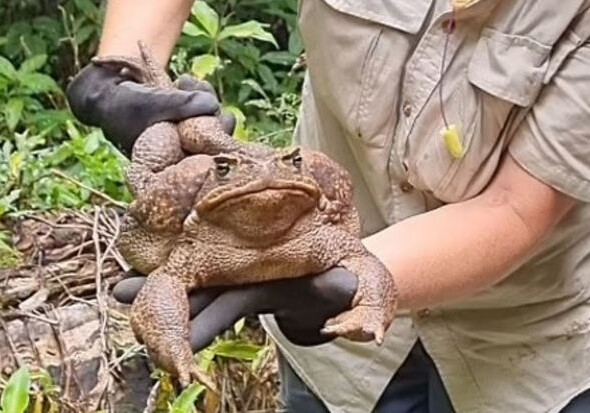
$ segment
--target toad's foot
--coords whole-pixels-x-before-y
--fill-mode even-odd
[[[159,367],[168,372],[175,377],[177,377],[182,388],[186,388],[194,381],[201,383],[213,392],[218,392],[217,387],[213,380],[203,371],[197,365],[188,343],[183,340],[167,340],[156,343],[152,343],[156,346],[148,346],[148,351],[150,359]]]
[[[397,293],[392,276],[382,262],[366,251],[362,255],[346,258],[338,264],[358,276],[358,284],[357,291],[352,303],[352,310],[343,313],[327,321],[323,333],[341,336],[357,341],[369,341],[373,338],[378,345],[382,344],[385,332],[389,327],[395,315],[397,299]]]
[[[382,344],[386,327],[389,323],[387,321],[388,317],[383,308],[360,305],[352,309],[328,320],[321,332],[324,334],[334,334],[338,336],[347,338],[354,341],[366,342],[374,339],[378,345]]]
[[[138,341],[145,343],[150,359],[159,367],[178,378],[182,387],[188,386],[193,380],[197,380],[214,392],[218,392],[215,385],[205,373],[199,370],[194,360],[189,341],[188,321],[189,317],[188,300],[185,286],[176,278],[162,272],[160,268],[149,275],[145,284],[139,293],[132,307],[130,320],[132,328]]]

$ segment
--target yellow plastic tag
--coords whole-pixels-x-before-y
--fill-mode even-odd
[[[446,148],[451,155],[452,156],[457,159],[461,158],[464,154],[464,150],[459,129],[456,125],[452,124],[447,127],[445,127],[441,130],[441,134],[444,140]]]

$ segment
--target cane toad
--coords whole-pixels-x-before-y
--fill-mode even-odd
[[[181,171],[191,169],[192,189],[186,192],[187,203],[193,197],[189,212],[183,221],[180,235],[176,232],[147,230],[140,223],[149,216],[149,210],[137,215],[133,206],[118,242],[120,251],[133,267],[150,275],[131,309],[131,324],[139,340],[145,343],[155,363],[178,377],[185,385],[192,378],[203,380],[191,361],[192,355],[188,339],[189,314],[187,292],[200,288],[214,286],[227,286],[297,277],[324,271],[336,266],[344,267],[359,277],[358,289],[350,310],[327,322],[324,331],[359,341],[375,340],[379,345],[394,316],[396,292],[391,275],[381,262],[365,249],[359,237],[358,215],[351,201],[351,187],[347,175],[324,154],[295,148],[288,151],[276,151],[274,155],[263,159],[231,154],[189,156],[160,175],[167,184],[186,185],[182,180],[174,181]],[[167,196],[163,191],[150,193],[152,197]]]
[[[359,219],[352,201],[352,186],[347,172],[323,153],[295,148],[280,150],[227,143],[228,137],[210,127],[201,137],[169,122],[162,122],[145,131],[133,149],[132,168],[128,176],[135,198],[127,213],[117,244],[120,251],[133,267],[149,276],[131,307],[131,324],[138,340],[145,343],[151,357],[157,365],[178,376],[182,386],[193,380],[207,381],[193,362],[188,336],[189,309],[187,293],[196,289],[213,286],[228,286],[298,277],[324,271],[340,265],[358,276],[358,289],[349,311],[327,321],[323,331],[359,341],[375,340],[379,345],[395,313],[396,291],[391,275],[379,260],[365,249],[359,237]],[[100,62],[134,70],[154,84],[159,72],[145,72],[145,64],[137,65],[127,58],[105,57]],[[143,52],[144,62],[150,58]],[[186,142],[202,142],[191,146]]]

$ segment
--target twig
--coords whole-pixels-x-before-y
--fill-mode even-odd
[[[72,293],[68,286],[62,280],[60,275],[56,272],[53,275],[58,282],[60,284],[67,296],[71,301],[80,303],[88,305],[92,307],[97,307],[97,305],[87,300],[81,298]],[[60,306],[63,302],[63,299],[60,303]]]
[[[17,358],[18,351],[16,346],[10,335],[6,324],[2,317],[0,317],[0,326],[5,332],[6,338],[9,346],[13,354],[13,357],[16,363],[19,368],[21,367],[21,363],[18,357]]]
[[[77,229],[91,231],[92,229],[92,222],[88,225],[72,224],[62,224],[54,223],[38,216],[26,214],[22,215],[27,217],[27,218],[41,222],[49,226],[54,228],[73,229]],[[99,233],[104,236],[109,236],[109,234],[105,232],[101,229],[98,229]]]
[[[150,391],[145,409],[144,408],[143,413],[151,413],[155,412],[157,407],[158,395],[161,385],[161,383],[159,379],[154,385]]]
[[[261,136],[256,139],[260,140],[265,139],[284,133],[289,132],[293,132],[294,128],[290,127],[292,128],[287,128],[272,132],[269,133]]]
[[[2,318],[8,320],[16,319],[20,317],[26,317],[34,319],[48,324],[57,325],[58,321],[47,318],[33,313],[15,309],[13,310],[9,310],[1,313],[0,316]]]
[[[124,203],[114,199],[108,195],[89,186],[64,173],[61,171],[52,168],[51,173],[58,177],[66,180],[104,199],[108,202],[114,205],[122,208],[126,208],[128,206]]]
[[[100,264],[101,270],[105,260],[112,251],[114,247],[117,237],[118,239],[119,233],[119,227],[118,216],[116,219],[116,225],[114,228],[114,233],[109,241],[105,250],[101,258]],[[98,214],[102,215],[102,212]]]
[[[109,348],[106,336],[106,330],[108,319],[108,314],[107,305],[105,302],[102,287],[102,268],[104,261],[100,246],[100,238],[98,232],[99,214],[101,213],[101,209],[95,206],[94,211],[94,223],[92,236],[94,241],[95,246],[96,262],[95,275],[96,293],[100,323],[100,335],[102,352],[101,353],[101,363],[107,372],[108,376],[105,390],[107,403],[110,409],[112,403],[110,395],[111,385],[111,378],[109,373],[108,375],[108,365],[107,353],[109,353]]]
[[[137,354],[141,352],[146,346],[139,344],[134,344],[125,350],[122,355],[118,357],[110,362],[109,370],[111,371],[119,367],[121,363],[131,356],[132,357]]]

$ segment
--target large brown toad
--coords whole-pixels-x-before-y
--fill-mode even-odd
[[[348,311],[328,321],[323,331],[356,340],[382,342],[384,333],[394,318],[396,292],[392,277],[382,263],[365,249],[359,237],[359,219],[352,201],[352,187],[348,173],[322,153],[298,149],[274,150],[267,148],[250,150],[244,146],[230,147],[228,153],[186,155],[196,148],[182,150],[177,143],[185,137],[172,123],[160,123],[147,130],[136,142],[129,179],[135,198],[127,213],[118,243],[119,250],[134,268],[148,275],[146,283],[135,300],[131,310],[131,325],[138,339],[145,343],[151,357],[157,365],[178,376],[181,384],[186,385],[193,379],[206,381],[193,362],[188,336],[189,311],[187,293],[197,288],[213,286],[227,286],[298,277],[341,266],[358,276],[358,290]],[[118,58],[103,58],[116,64]],[[212,142],[206,135],[204,141]]]
[[[358,341],[376,340],[379,344],[394,315],[396,295],[392,277],[383,264],[366,250],[359,238],[359,223],[356,211],[351,201],[351,185],[346,173],[325,155],[316,152],[290,149],[259,160],[245,155],[193,155],[159,173],[152,184],[160,190],[148,191],[150,199],[136,199],[118,243],[119,249],[133,267],[149,275],[131,310],[131,323],[137,338],[145,343],[153,360],[164,369],[178,376],[182,384],[187,384],[191,378],[204,379],[191,361],[192,355],[188,339],[188,292],[197,288],[223,285],[227,286],[297,277],[320,272],[340,265],[358,276],[358,289],[350,310],[327,322],[324,331]],[[165,188],[181,188],[190,176],[192,184],[186,199],[193,198],[191,211],[181,223],[181,234],[162,227],[161,231],[146,230],[140,222],[150,219],[149,203],[158,204],[168,198]]]

